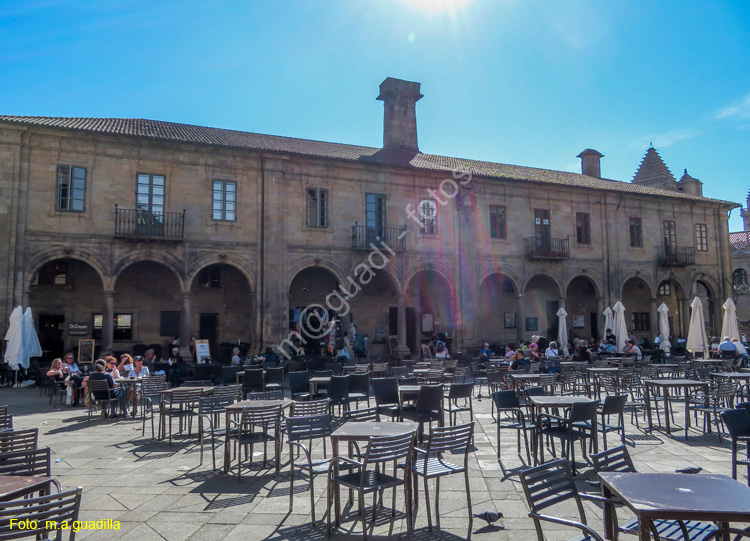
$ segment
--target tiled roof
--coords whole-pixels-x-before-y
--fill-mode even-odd
[[[0,122],[74,130],[117,136],[124,136],[243,149],[301,155],[311,157],[363,162],[433,171],[467,171],[474,175],[513,180],[534,182],[674,198],[717,202],[736,205],[729,202],[694,196],[676,191],[669,191],[631,183],[597,178],[575,173],[418,153],[406,153],[375,148],[237,131],[143,119],[111,118],[76,118],[21,116],[0,116]]]
[[[746,250],[750,249],[750,231],[743,231],[737,232],[729,233],[731,251],[739,251]]]
[[[667,167],[654,147],[650,147],[643,159],[638,170],[635,175],[633,181],[635,183],[643,183],[647,184],[655,182],[674,182],[675,178]]]

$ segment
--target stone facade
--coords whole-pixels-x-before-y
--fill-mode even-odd
[[[415,103],[420,97],[419,84],[387,79],[380,87],[386,110],[385,149],[373,149],[154,122],[111,119],[51,119],[36,117],[0,117],[0,214],[6,222],[0,230],[0,256],[6,262],[0,274],[1,323],[4,327],[13,305],[31,305],[38,322],[94,322],[101,313],[101,343],[105,349],[127,350],[137,343],[168,343],[176,324],[181,337],[205,335],[215,342],[250,342],[253,349],[277,345],[290,335],[290,309],[316,304],[336,309],[368,335],[374,351],[386,351],[377,339],[396,334],[403,353],[438,331],[452,336],[454,349],[490,342],[514,342],[554,331],[558,306],[567,307],[569,328],[580,337],[603,334],[603,309],[622,299],[638,333],[652,337],[658,328],[657,305],[668,302],[676,335],[687,329],[689,303],[697,293],[707,298],[710,330],[715,334],[721,326],[721,305],[731,289],[727,213],[735,204],[701,197],[695,178],[656,189],[654,174],[645,185],[600,179],[600,153],[590,149],[581,153],[586,175],[431,156],[416,151]],[[84,211],[60,210],[60,165],[85,169]],[[163,178],[163,219],[147,224],[137,212],[137,178],[150,179],[149,204],[161,202],[157,178]],[[215,180],[236,189],[236,214],[233,220],[214,219]],[[46,339],[67,350],[77,338],[49,332]],[[437,210],[434,226],[419,227],[419,210]],[[673,223],[670,252],[663,253],[666,222]],[[631,219],[640,219],[640,243],[631,239]],[[167,219],[182,226],[166,235]],[[325,209],[314,205],[321,192],[325,193]],[[139,216],[129,230],[124,217]],[[706,244],[698,242],[698,223]]]
[[[750,192],[747,198],[747,206],[741,209],[741,213],[745,231],[730,233],[730,241],[732,273],[732,280],[734,288],[734,299],[737,309],[737,314],[740,325],[740,332],[750,336],[750,209]]]

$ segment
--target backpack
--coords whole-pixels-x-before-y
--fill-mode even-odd
[[[343,338],[341,337],[339,337],[336,341],[336,349],[339,350],[343,350],[345,347],[345,342]]]

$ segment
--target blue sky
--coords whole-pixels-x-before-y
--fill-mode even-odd
[[[586,147],[603,152],[602,175],[608,178],[631,181],[651,141],[678,179],[684,170],[704,182],[704,195],[744,203],[750,188],[750,2],[516,0],[244,1],[229,2],[1,0],[0,5],[0,114],[145,118],[378,147],[382,145],[382,103],[375,100],[380,82],[388,75],[422,83],[423,98],[417,105],[419,143],[424,152],[560,170],[581,171],[577,154]],[[736,209],[730,220],[730,231],[743,229]]]

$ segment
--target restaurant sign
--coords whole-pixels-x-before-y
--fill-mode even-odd
[[[69,322],[67,329],[68,336],[90,336],[91,327],[90,323],[80,322]]]

